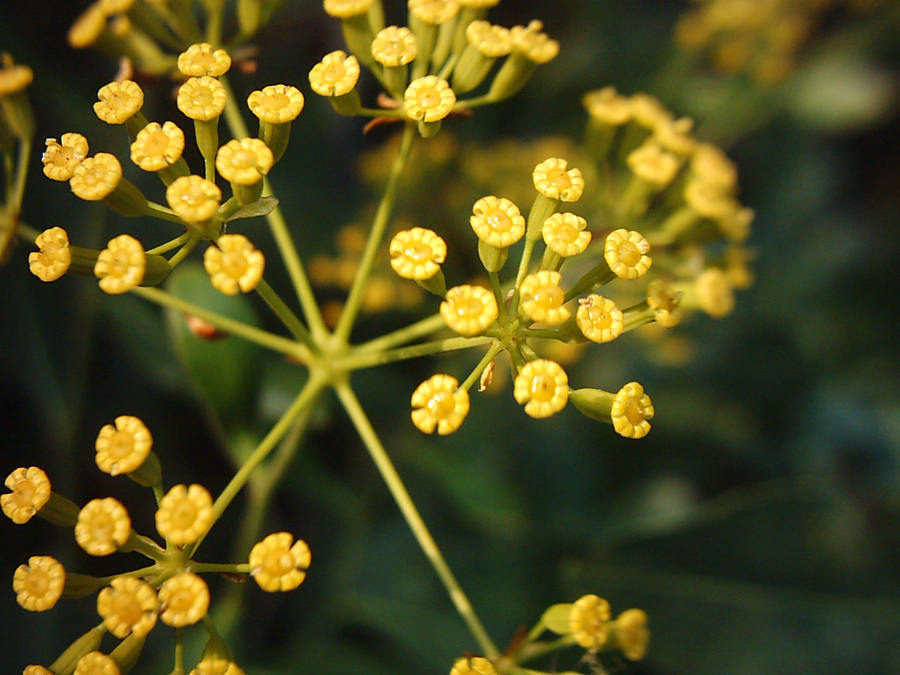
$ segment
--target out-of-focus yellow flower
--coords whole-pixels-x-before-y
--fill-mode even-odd
[[[461,658],[456,661],[450,671],[450,675],[497,675],[497,672],[492,662],[483,657],[473,657],[471,658]]]
[[[670,289],[669,284],[662,280],[657,279],[648,284],[647,291],[647,304],[654,310],[655,320],[664,327],[669,328],[673,327],[680,322],[682,314],[678,308],[682,293]]]
[[[207,657],[198,663],[196,667],[191,671],[190,675],[245,675],[244,671],[234,663],[225,659],[214,657]]]
[[[6,478],[4,483],[6,487],[12,490],[12,494],[3,494],[0,498],[0,504],[5,515],[17,524],[25,524],[50,500],[51,490],[51,485],[46,473],[38,467],[20,467],[9,474]]]
[[[662,189],[671,183],[679,169],[680,163],[676,156],[663,150],[662,146],[657,141],[647,141],[627,156],[627,164],[634,174],[658,190]]]
[[[547,246],[561,257],[570,257],[584,252],[591,240],[592,236],[590,232],[586,230],[586,223],[585,219],[572,213],[555,213],[545,220],[542,229],[542,236]]]
[[[415,280],[425,280],[430,279],[438,273],[441,265],[446,259],[447,249],[445,241],[430,229],[415,227],[397,233],[393,238],[390,244],[391,265],[395,272],[402,278]]]
[[[355,56],[349,56],[341,50],[337,50],[328,54],[317,64],[311,70],[309,76],[310,85],[314,92],[322,96],[331,97],[338,97],[350,93],[356,86],[360,72],[359,62]]]
[[[441,303],[440,312],[448,326],[453,330],[463,336],[472,336],[480,334],[486,329],[497,319],[499,312],[496,300],[492,292],[480,286],[462,285],[450,289],[447,293],[445,301]]]
[[[583,97],[582,102],[589,115],[592,119],[611,126],[622,126],[631,119],[632,114],[628,99],[618,94],[615,88],[610,85],[599,90],[591,91]]]
[[[718,268],[710,268],[703,271],[697,278],[695,283],[696,293],[696,300],[700,308],[712,317],[719,318],[726,316],[733,311],[735,303],[733,288],[724,271]]]
[[[504,27],[490,24],[488,21],[479,20],[470,22],[466,29],[465,34],[468,43],[476,48],[486,57],[493,59],[508,55],[513,48],[514,42],[510,31]]]
[[[695,146],[690,162],[690,171],[706,182],[716,184],[724,191],[733,190],[737,184],[737,169],[733,162],[717,147],[708,143],[700,143]]]
[[[507,198],[498,198],[494,196],[487,196],[476,201],[473,207],[473,214],[470,218],[470,223],[475,233],[481,241],[498,248],[507,248],[521,239],[525,232],[526,223],[517,206]]]
[[[640,233],[623,229],[619,229],[610,233],[606,239],[604,249],[604,257],[611,270],[620,278],[629,279],[636,279],[646,274],[652,264],[652,258],[648,255],[650,248],[649,243]]]
[[[294,541],[293,536],[285,531],[269,535],[250,550],[249,562],[253,578],[264,591],[273,592],[294,590],[303,582],[311,562],[311,553],[308,545],[302,540]]]
[[[208,247],[204,254],[204,266],[211,279],[213,286],[227,295],[235,295],[239,292],[247,293],[255,289],[262,278],[265,266],[265,258],[263,253],[255,248],[247,238],[238,234],[229,234],[220,236],[215,244]]]
[[[93,104],[93,108],[98,118],[109,124],[123,124],[141,109],[144,99],[143,91],[136,82],[129,80],[124,80],[120,82],[112,82],[101,88],[98,92],[98,101]]]
[[[126,292],[143,283],[146,266],[146,258],[144,250],[140,242],[129,235],[124,234],[116,237],[108,242],[107,248],[100,252],[93,272],[100,280],[99,284],[101,289],[110,294],[118,294]]]
[[[411,15],[428,24],[438,25],[450,20],[459,12],[460,4],[457,0],[409,0],[408,5]]]
[[[45,144],[46,148],[42,156],[43,172],[47,177],[57,181],[68,181],[72,176],[76,167],[87,157],[89,150],[87,139],[83,135],[75,133],[67,133],[62,136],[61,143],[52,138],[46,139]]]
[[[179,627],[196,624],[207,614],[210,600],[209,590],[205,581],[199,576],[190,572],[184,572],[168,579],[160,586],[158,593],[160,604],[160,618],[162,622],[170,626]]]
[[[416,37],[408,27],[389,26],[381,30],[375,37],[372,43],[371,50],[373,56],[377,62],[386,67],[397,67],[409,64],[414,60],[418,52]]]
[[[676,120],[657,125],[653,133],[654,137],[664,149],[682,158],[692,154],[697,141],[691,132],[693,128],[693,121],[689,118],[681,118]]]
[[[70,46],[75,49],[82,49],[93,45],[107,27],[107,16],[99,2],[94,2],[78,17],[67,33],[67,40]]]
[[[543,26],[542,22],[533,19],[527,26],[514,26],[511,30],[511,34],[514,44],[515,50],[525,56],[535,64],[544,64],[554,59],[559,54],[559,43],[542,32]]]
[[[79,659],[76,665],[73,675],[120,675],[120,671],[116,662],[112,657],[97,651],[93,651],[86,654]]]
[[[223,85],[215,78],[207,76],[193,77],[184,82],[179,89],[176,102],[179,110],[189,118],[194,120],[203,121],[213,120],[221,115],[227,100],[227,93]]]
[[[579,307],[576,314],[576,323],[583,335],[593,342],[602,343],[612,341],[620,335],[624,327],[623,313],[612,300],[593,294],[579,300]]]
[[[30,665],[25,667],[22,675],[54,675],[52,671],[42,666],[38,665]]]
[[[609,632],[609,623],[611,616],[609,603],[605,599],[590,594],[582,597],[572,604],[569,619],[570,629],[577,643],[582,647],[589,650],[595,651],[606,643]]]
[[[72,259],[67,232],[63,228],[55,227],[44,231],[36,238],[35,243],[41,250],[29,253],[29,267],[31,272],[43,281],[48,282],[58,279],[68,270]]]
[[[4,54],[4,57],[0,63],[0,96],[10,95],[24,90],[33,80],[33,72],[31,68],[25,65],[14,63],[11,56]]]
[[[366,13],[374,0],[324,0],[324,9],[326,13],[335,18],[346,19]]]
[[[208,220],[214,216],[219,207],[222,196],[221,191],[216,184],[199,176],[193,175],[179,177],[168,186],[166,193],[166,198],[169,205],[176,214],[186,222],[191,223],[201,223]]]
[[[441,120],[448,116],[456,102],[456,96],[447,81],[433,75],[429,75],[412,81],[404,93],[404,108],[408,117],[414,120],[426,122],[433,122]]]
[[[515,379],[514,388],[514,397],[519,404],[525,406],[525,412],[532,417],[539,419],[549,417],[563,409],[568,401],[568,380],[567,375],[560,365],[547,359],[536,359],[525,364]]]
[[[226,73],[231,66],[232,60],[228,53],[223,49],[214,50],[209,43],[199,43],[191,46],[178,56],[177,63],[178,70],[183,74],[189,77],[199,77],[206,76],[217,77]]]
[[[72,192],[80,198],[89,201],[98,201],[102,200],[113,192],[122,179],[122,166],[114,155],[107,153],[98,153],[92,157],[85,158],[74,167],[72,176],[69,182]]]
[[[30,611],[43,611],[52,608],[62,595],[65,585],[66,575],[63,565],[50,556],[31,556],[27,565],[20,565],[15,571],[13,581],[13,588],[17,595],[17,604]]]
[[[128,12],[134,4],[135,0],[99,0],[99,3],[103,10],[108,15],[114,15]]]
[[[108,424],[102,427],[95,442],[97,467],[101,470],[114,476],[135,471],[144,463],[152,448],[153,440],[150,432],[138,417],[124,415],[115,418],[115,426]]]
[[[525,315],[532,320],[553,326],[558,325],[568,319],[571,313],[564,305],[564,294],[560,286],[562,276],[558,271],[542,270],[524,277],[520,289],[520,306]]]
[[[579,200],[584,190],[584,182],[581,172],[576,168],[568,169],[566,160],[558,158],[551,158],[537,165],[532,174],[534,185],[537,191],[544,196],[551,199],[558,199],[564,202],[573,202]]]
[[[642,659],[646,653],[649,641],[650,633],[647,627],[648,618],[645,612],[639,609],[632,608],[624,611],[617,617],[612,626],[615,647],[622,651],[623,655],[630,660],[634,661]]]
[[[155,516],[157,531],[168,542],[176,546],[191,545],[207,532],[213,521],[213,500],[208,490],[200,484],[185,485],[174,485],[161,500]]]
[[[215,162],[218,172],[227,180],[238,185],[248,186],[258,184],[274,165],[274,157],[272,152],[264,142],[256,138],[246,138],[241,140],[233,139],[218,149]]]
[[[184,132],[174,123],[167,120],[163,125],[155,122],[150,123],[139,132],[131,145],[130,156],[133,162],[145,171],[156,172],[174,164],[181,158],[185,144]]]
[[[303,109],[305,101],[301,92],[293,86],[279,84],[265,87],[261,90],[252,92],[248,97],[248,107],[255,116],[265,122],[272,124],[280,124],[292,121],[298,116]]]
[[[156,624],[159,602],[156,592],[149,584],[135,577],[120,576],[113,579],[110,584],[99,592],[97,600],[97,611],[103,619],[105,628],[121,640],[131,634],[139,637],[147,634]]]
[[[412,394],[411,401],[413,408],[411,415],[414,426],[424,433],[433,433],[436,429],[441,436],[455,432],[461,425],[470,410],[470,402],[467,390],[460,388],[456,379],[448,375],[438,374],[421,383]]]
[[[649,420],[653,418],[655,410],[649,397],[645,394],[642,386],[636,382],[631,382],[622,387],[616,395],[612,406],[611,417],[616,432],[625,437],[638,439],[645,436],[650,430]]]
[[[118,500],[111,498],[95,499],[87,503],[80,511],[75,528],[75,537],[77,542],[88,554],[96,556],[104,556],[112,554],[128,540],[131,532],[131,521],[126,509]]]
[[[644,93],[637,93],[630,97],[629,102],[632,114],[632,119],[640,126],[651,131],[661,124],[665,124],[673,119],[673,116],[657,98]]]

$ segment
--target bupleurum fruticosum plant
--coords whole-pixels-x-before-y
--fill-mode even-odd
[[[180,76],[177,107],[191,122],[149,122],[142,111],[143,90],[125,77],[101,87],[94,108],[101,121],[125,127],[131,163],[160,177],[166,204],[151,201],[124,175],[127,162],[110,153],[90,154],[87,137],[73,132],[45,141],[43,171],[51,180],[66,181],[81,200],[102,201],[123,216],[159,218],[174,229],[173,238],[148,248],[131,234],[118,234],[102,251],[76,247],[61,226],[39,232],[20,222],[21,197],[33,126],[24,93],[32,73],[6,59],[0,72],[0,140],[5,158],[4,246],[14,232],[39,248],[29,255],[30,270],[45,282],[69,273],[94,276],[107,294],[133,293],[191,318],[199,336],[227,332],[282,354],[309,372],[295,399],[217,497],[199,484],[166,487],[150,432],[139,418],[124,414],[99,431],[95,463],[112,476],[124,474],[153,491],[159,540],[133,531],[126,506],[113,498],[95,499],[81,507],[53,492],[47,474],[38,467],[18,468],[7,476],[2,511],[20,525],[36,515],[73,530],[77,544],[92,556],[134,551],[144,554],[151,564],[103,578],[68,573],[49,556],[34,556],[14,574],[18,603],[32,611],[48,610],[61,598],[96,594],[101,622],[73,643],[49,668],[28,665],[24,675],[125,674],[136,662],[149,631],[159,622],[175,628],[174,674],[186,673],[183,629],[198,623],[208,632],[207,646],[192,675],[241,674],[208,614],[210,599],[203,573],[249,574],[266,591],[291,591],[303,582],[312,557],[306,543],[287,532],[272,533],[247,551],[240,564],[209,564],[195,558],[196,550],[232,500],[276,449],[289,457],[296,445],[282,442],[307,424],[312,406],[329,388],[335,392],[483,656],[457,659],[451,674],[535,673],[521,664],[572,645],[584,649],[591,664],[607,650],[637,660],[645,654],[649,634],[646,614],[634,608],[613,617],[608,602],[593,594],[548,609],[528,634],[503,653],[489,637],[423,522],[350,385],[352,372],[401,360],[465,349],[481,350],[481,357],[468,374],[434,374],[411,392],[412,423],[424,433],[452,434],[462,426],[470,407],[470,390],[490,388],[495,365],[504,354],[514,377],[512,396],[533,419],[557,415],[569,404],[628,438],[646,436],[655,409],[640,383],[630,381],[614,391],[572,385],[561,364],[538,355],[542,343],[605,343],[650,322],[673,327],[686,309],[723,315],[733,307],[733,290],[750,282],[743,248],[752,214],[737,201],[735,168],[719,150],[692,137],[690,120],[677,120],[649,95],[621,96],[609,88],[588,95],[588,149],[597,163],[597,185],[586,185],[582,173],[563,158],[548,158],[533,169],[534,197],[527,214],[503,195],[484,195],[471,206],[472,242],[487,274],[487,282],[448,286],[441,267],[450,253],[440,234],[419,225],[397,232],[389,242],[391,268],[439,298],[435,315],[359,345],[348,340],[390,223],[413,144],[438,133],[444,121],[515,95],[539,65],[556,57],[559,48],[536,21],[509,29],[487,23],[484,16],[499,0],[409,0],[408,27],[384,26],[381,0],[324,0],[325,12],[341,21],[348,51],[330,52],[309,72],[309,86],[344,115],[371,118],[370,125],[395,123],[402,138],[347,298],[332,328],[325,320],[266,176],[286,151],[291,124],[304,107],[304,95],[292,85],[267,86],[246,97],[259,131],[252,136],[226,78],[232,60],[222,44],[222,3],[206,0],[198,6],[207,13],[204,33],[186,2],[166,5],[138,0],[98,0],[71,30],[72,45],[92,44],[126,57],[131,70]],[[200,244],[211,285],[226,295],[258,292],[284,325],[289,337],[267,332],[194,305],[158,287]],[[241,219],[265,215],[293,285],[300,313],[265,282],[265,256],[241,231]],[[278,2],[238,2],[239,43],[250,38]],[[364,107],[356,87],[363,68],[383,85],[377,107]],[[182,155],[188,136],[197,143],[204,164],[195,175]],[[99,649],[106,633],[120,641],[107,654]],[[219,118],[223,116],[232,139],[219,139]],[[585,216],[566,210],[587,202]],[[506,266],[512,250],[519,264]]]

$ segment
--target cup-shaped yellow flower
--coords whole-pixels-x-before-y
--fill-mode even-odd
[[[270,592],[295,590],[305,579],[307,570],[311,563],[311,551],[304,540],[295,540],[289,532],[280,532],[269,535],[251,549],[249,560],[251,575],[262,590]]]
[[[558,325],[567,320],[571,314],[564,304],[564,293],[560,287],[561,275],[558,271],[542,270],[533,274],[527,275],[522,281],[520,288],[520,307],[527,317],[533,321],[544,323],[553,326]]]
[[[466,41],[452,75],[452,86],[457,93],[469,92],[483,82],[498,58],[506,56],[512,51],[514,44],[510,30],[500,26],[492,25],[483,19],[469,22],[464,34]]]
[[[455,661],[453,667],[451,668],[450,675],[497,675],[497,672],[492,662],[483,657],[473,657],[469,658],[461,658]]]
[[[219,117],[224,109],[227,99],[227,93],[223,85],[215,78],[207,76],[189,78],[179,89],[176,102],[177,106],[181,112],[191,119],[201,121],[209,121]]]
[[[493,293],[489,290],[480,286],[460,285],[448,290],[445,301],[440,304],[440,313],[447,325],[453,330],[463,336],[474,336],[480,334],[496,320],[499,314],[498,306]]]
[[[383,29],[376,35],[371,47],[372,54],[376,61],[387,68],[394,68],[407,65],[413,61],[418,53],[416,36],[407,27],[389,26]]]
[[[438,25],[446,22],[456,16],[460,9],[460,3],[456,0],[408,0],[408,6],[410,15],[427,24]]]
[[[559,51],[559,43],[549,38],[542,30],[543,26],[540,21],[531,21],[527,27],[515,26],[510,31],[514,48],[495,76],[488,95],[492,101],[499,101],[510,97],[521,89],[533,73],[537,66],[548,62],[556,57]]]
[[[185,485],[181,484],[172,487],[161,500],[155,518],[157,531],[167,542],[177,546],[191,545],[207,532],[213,521],[213,500],[208,490],[200,484]]]
[[[624,328],[624,322],[623,313],[612,300],[596,294],[592,294],[579,300],[579,307],[576,313],[576,322],[579,329],[586,338],[597,343],[605,343],[613,340],[621,334]]]
[[[65,230],[59,227],[55,227],[44,231],[34,240],[40,251],[29,253],[29,268],[32,273],[43,281],[48,282],[58,279],[69,269],[72,259],[68,236]]]
[[[170,626],[179,627],[196,624],[207,614],[210,601],[209,589],[202,577],[190,572],[184,572],[168,579],[159,587],[158,596],[161,605],[159,617],[162,622]]]
[[[428,123],[442,120],[450,113],[456,102],[456,96],[447,81],[433,75],[429,75],[412,81],[404,93],[404,108],[407,116],[411,119]]]
[[[95,460],[99,469],[114,476],[135,471],[142,465],[149,455],[153,442],[151,433],[140,419],[134,416],[122,415],[115,418],[115,426],[108,424],[102,427],[95,442],[96,453]]]
[[[342,19],[347,19],[364,14],[368,11],[374,0],[324,0],[324,9],[326,13],[335,18]]]
[[[196,667],[190,673],[190,675],[245,675],[244,671],[234,663],[226,659],[215,657],[206,657],[199,662]]]
[[[592,236],[590,232],[586,230],[586,223],[585,219],[572,213],[555,213],[545,220],[541,231],[544,241],[549,248],[561,257],[570,257],[584,252],[591,240]]]
[[[83,135],[75,133],[65,133],[59,141],[49,137],[45,142],[45,150],[42,156],[43,172],[47,177],[57,181],[66,181],[70,180],[77,165],[87,157],[89,150],[89,145],[87,140]]]
[[[550,158],[537,165],[532,174],[534,186],[541,195],[551,199],[557,199],[564,202],[573,202],[579,200],[583,192],[585,184],[580,170],[576,168],[568,169],[567,161],[560,158]]]
[[[645,656],[649,642],[650,632],[647,626],[648,618],[645,612],[639,609],[632,608],[624,611],[613,621],[611,638],[616,648],[620,650],[626,658],[633,661],[640,660]]]
[[[525,232],[526,223],[517,206],[507,198],[498,198],[494,196],[486,196],[476,201],[473,207],[473,214],[470,218],[470,223],[476,235],[482,241],[497,248],[506,248],[514,244],[521,239]]]
[[[677,156],[663,149],[659,142],[655,140],[649,140],[629,154],[626,160],[627,165],[636,176],[649,185],[656,191],[662,190],[672,182],[680,166],[680,161]]]
[[[116,237],[108,242],[107,248],[100,252],[94,270],[95,275],[100,279],[99,284],[101,289],[110,294],[118,294],[126,292],[139,285],[144,281],[146,266],[146,258],[144,250],[140,242],[129,235],[124,234]]]
[[[511,31],[501,26],[491,24],[483,20],[477,20],[470,23],[466,28],[465,34],[467,42],[478,50],[484,56],[490,59],[495,59],[507,55],[512,51],[514,44]]]
[[[604,251],[604,257],[612,272],[622,279],[636,279],[646,274],[652,264],[652,258],[648,255],[650,246],[646,239],[639,232],[619,229],[610,233],[605,240]]]
[[[657,98],[644,93],[637,93],[629,98],[629,104],[631,108],[633,121],[639,126],[651,131],[659,125],[672,121],[673,116]]]
[[[733,287],[724,271],[719,268],[707,268],[696,278],[694,296],[696,304],[705,312],[715,318],[721,318],[731,313],[735,305],[735,299]],[[688,299],[692,299],[689,294]]]
[[[42,611],[53,608],[61,596],[65,587],[66,575],[63,565],[50,556],[31,556],[27,565],[20,565],[15,571],[13,581],[13,588],[17,595],[17,604],[30,611]]]
[[[682,315],[679,306],[683,293],[672,289],[667,282],[658,279],[648,283],[647,292],[647,304],[654,312],[655,320],[664,327],[670,328],[680,323]]]
[[[107,153],[98,153],[97,155],[83,159],[74,169],[70,181],[70,186],[73,193],[80,198],[89,201],[99,201],[110,195],[122,179],[122,168],[118,160],[114,155]]]
[[[737,186],[738,174],[736,166],[721,149],[712,144],[705,143],[695,145],[690,161],[690,171],[703,181],[716,184],[720,189],[727,192],[732,190]]]
[[[544,64],[556,58],[559,52],[559,43],[543,32],[543,25],[541,21],[533,20],[526,26],[514,26],[511,31],[515,51],[522,54],[535,64]]]
[[[694,124],[692,119],[686,117],[659,124],[654,128],[653,136],[663,149],[674,154],[679,157],[686,157],[692,154],[697,141],[692,133]]]
[[[30,665],[25,667],[23,671],[23,675],[54,675],[52,671],[42,666],[38,665]]]
[[[158,172],[176,163],[182,156],[185,145],[185,139],[183,131],[174,122],[167,121],[162,125],[156,122],[150,123],[139,132],[135,140],[131,145],[130,154],[131,160],[143,170],[151,172]]]
[[[212,218],[218,209],[222,198],[222,192],[216,184],[196,175],[179,177],[169,185],[166,191],[167,202],[174,212],[187,223],[202,223]]]
[[[177,61],[178,70],[184,75],[190,77],[199,77],[206,76],[217,77],[226,73],[231,67],[232,59],[224,49],[215,49],[208,43],[199,43],[190,46],[187,50],[179,55]]]
[[[98,92],[98,101],[93,104],[93,108],[98,118],[109,124],[123,124],[140,110],[144,101],[144,95],[142,90],[136,82],[129,80],[124,80],[120,82],[112,82],[101,88]]]
[[[519,404],[524,406],[525,412],[532,417],[538,419],[549,417],[563,409],[567,403],[569,390],[567,374],[558,363],[545,359],[536,359],[525,364],[515,379],[514,388],[514,397]]]
[[[211,279],[213,286],[227,295],[235,295],[239,292],[247,293],[255,289],[262,278],[265,266],[265,258],[263,253],[255,248],[247,238],[239,234],[228,234],[220,236],[215,244],[209,246],[204,254],[204,266]]]
[[[642,438],[649,432],[650,428],[649,420],[653,418],[655,412],[651,400],[644,392],[642,385],[636,382],[631,382],[622,387],[616,395],[611,410],[611,418],[616,432],[625,437],[632,438]]]
[[[147,634],[156,624],[159,601],[155,590],[147,583],[135,577],[121,576],[113,579],[110,584],[99,592],[97,600],[97,609],[108,631],[118,638],[122,639],[132,634],[139,637]]]
[[[301,92],[293,86],[280,84],[265,87],[261,90],[253,91],[248,97],[248,106],[252,113],[263,122],[271,124],[283,124],[294,120],[303,109],[305,101]]]
[[[15,64],[11,56],[4,52],[0,67],[0,96],[8,96],[23,91],[33,80],[33,72],[31,68],[25,65],[19,64]]]
[[[131,522],[126,508],[118,500],[111,498],[95,499],[87,503],[80,511],[75,528],[75,537],[77,542],[88,554],[96,556],[105,556],[113,553],[127,542],[131,533]]]
[[[91,651],[83,656],[77,661],[73,675],[120,675],[121,672],[116,661],[110,656],[98,651]]]
[[[421,383],[412,394],[411,400],[412,410],[411,417],[415,427],[424,433],[433,433],[436,429],[441,436],[455,432],[461,425],[470,410],[470,402],[467,390],[460,388],[457,380],[450,375],[438,374]]]
[[[571,606],[569,620],[570,630],[577,644],[586,649],[596,651],[606,643],[609,635],[609,624],[611,617],[610,607],[608,601],[595,595],[590,594],[581,597]]]
[[[314,92],[322,96],[331,97],[343,96],[353,91],[357,83],[360,72],[359,62],[355,56],[349,56],[341,50],[337,50],[328,54],[317,64],[311,70],[309,76],[310,85]]]
[[[11,489],[12,493],[0,495],[0,505],[4,514],[16,524],[22,524],[26,523],[47,504],[52,492],[49,478],[43,470],[37,467],[21,467],[16,469],[7,476],[4,483],[7,488]]]
[[[618,94],[614,87],[609,86],[601,89],[589,92],[582,98],[582,103],[592,121],[611,126],[622,126],[631,119],[631,108],[627,98]]]
[[[397,233],[393,238],[390,244],[391,265],[395,272],[402,278],[421,281],[433,278],[440,270],[440,265],[445,261],[447,252],[446,244],[443,239],[430,229],[415,227]]]
[[[215,161],[216,167],[221,176],[232,183],[243,186],[250,186],[259,183],[272,167],[274,163],[274,157],[272,152],[262,140],[255,138],[245,138],[240,140],[234,139],[219,148]]]

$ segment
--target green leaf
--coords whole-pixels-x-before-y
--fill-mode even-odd
[[[225,222],[261,216],[265,216],[272,212],[278,204],[279,200],[272,196],[266,196],[254,202],[245,205],[236,210]]]

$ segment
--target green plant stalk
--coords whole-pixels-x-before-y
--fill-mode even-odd
[[[332,363],[332,367],[346,371],[357,370],[393,362],[415,358],[427,355],[460,350],[477,346],[491,342],[492,338],[486,337],[456,337],[437,340],[411,346],[403,347],[394,350],[376,351],[367,350],[361,354],[358,350],[353,350],[345,356],[338,356]]]
[[[187,240],[180,250],[173,255],[168,261],[173,268],[186,258],[195,247],[199,241],[198,236],[192,232],[188,232],[189,236]]]
[[[355,427],[417,541],[443,584],[458,612],[465,622],[484,655],[490,659],[497,659],[501,654],[487,633],[470,602],[450,569],[383,446],[378,436],[367,417],[347,379],[334,384],[336,393]]]
[[[147,214],[159,219],[185,226],[185,222],[169,208],[148,200],[147,204],[149,213]]]
[[[191,236],[191,232],[187,231],[178,237],[145,252],[147,255],[151,255],[155,254],[159,255],[165,253],[186,243]]]
[[[483,372],[504,347],[502,343],[498,341],[494,342],[477,366],[459,387],[468,391],[474,384],[476,380],[480,378]]]
[[[387,349],[401,345],[431,334],[447,326],[441,314],[435,314],[415,323],[359,345],[353,350],[356,354]]]
[[[263,299],[296,339],[303,343],[315,354],[319,350],[307,328],[263,278],[257,286],[256,291]]]
[[[28,167],[32,146],[32,142],[31,138],[22,138],[18,148],[18,157],[16,169],[16,175],[13,184],[13,189],[7,201],[7,207],[12,215],[18,216],[20,212],[23,199]]]

